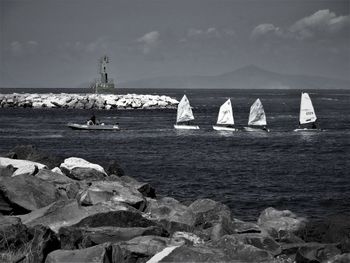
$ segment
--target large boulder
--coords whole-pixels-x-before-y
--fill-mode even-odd
[[[76,250],[56,250],[50,253],[47,257],[45,263],[52,263],[75,262],[83,262],[106,263],[111,263],[109,259],[111,258],[111,245],[107,243],[108,244],[104,244],[84,249]]]
[[[260,249],[265,250],[269,252],[273,255],[275,256],[280,254],[281,252],[281,246],[271,237],[265,234],[259,233],[247,233],[243,234],[237,234],[231,235],[236,238],[237,238],[237,240],[242,242],[245,244],[251,245]]]
[[[311,245],[305,245],[299,248],[297,251],[295,259],[296,263],[320,263],[328,261],[330,259],[335,256],[340,254],[341,252],[335,245],[329,244],[320,244],[314,243],[310,246]]]
[[[137,256],[139,258],[149,258],[160,252],[165,248],[169,246],[176,245],[180,245],[169,238],[151,235],[146,236],[140,236],[124,242],[120,242],[118,245],[128,251],[132,254]],[[181,245],[182,243],[179,244]]]
[[[241,234],[244,233],[260,233],[262,232],[260,228],[257,224],[251,222],[247,222],[234,218],[232,219],[232,223],[235,233]]]
[[[61,242],[62,249],[71,249],[84,248],[89,247],[108,242],[112,242],[113,243],[122,241],[126,241],[132,239],[136,237],[153,235],[151,236],[166,236],[167,234],[162,228],[158,226],[136,227],[118,227],[112,226],[90,227],[71,227],[61,227],[59,230],[59,234]]]
[[[112,202],[120,202],[128,204],[142,211],[146,205],[146,201],[140,192],[126,184],[122,182],[110,181],[93,181],[87,189],[82,192],[80,199],[80,203],[84,205],[93,205],[98,203],[111,201]]]
[[[229,260],[225,254],[221,249],[214,248],[201,246],[170,246],[163,249],[163,250],[156,254],[148,261],[149,263],[168,262],[178,263],[183,262],[210,262],[208,263],[215,262],[229,262]]]
[[[4,168],[10,166],[14,167],[15,169],[14,173],[10,176],[16,176],[24,174],[29,175],[33,175],[38,172],[39,168],[40,169],[46,168],[46,166],[40,163],[30,161],[26,160],[11,159],[11,158],[0,157],[0,167]]]
[[[60,165],[60,169],[69,177],[76,180],[103,180],[107,175],[103,167],[97,164],[91,163],[81,158],[74,157],[70,157],[70,158],[65,159],[63,163]]]
[[[298,233],[305,241],[310,242],[333,243],[340,243],[340,246],[343,253],[350,253],[350,235],[349,237],[350,229],[350,217],[345,215],[338,215],[336,216],[332,216],[324,220],[325,221],[308,222],[305,229],[299,233]]]
[[[36,178],[40,178],[41,180],[49,182],[53,184],[62,185],[71,183],[75,183],[76,181],[68,177],[62,173],[52,171],[52,170],[45,169],[41,169],[35,176]]]
[[[121,175],[120,180],[127,184],[131,187],[139,191],[142,195],[146,197],[154,198],[156,197],[155,190],[149,183],[140,182],[133,178],[128,176],[122,176]]]
[[[225,205],[210,199],[199,199],[195,201],[189,206],[189,208],[195,215],[196,221],[195,223],[196,227],[206,228],[214,222],[216,222],[220,221],[223,217],[228,219],[231,220],[231,212],[229,208]]]
[[[186,206],[182,204],[178,201],[172,198],[168,197],[164,197],[158,200],[148,198],[147,208],[145,210],[150,219],[156,221],[162,225],[165,229],[171,233],[178,231],[192,232],[195,222],[195,218],[193,212]]]
[[[56,201],[63,197],[52,184],[44,181],[40,179],[33,176],[21,175],[13,177],[4,177],[0,178],[0,203],[5,204],[6,202],[7,207],[3,206],[0,212],[4,214],[24,214],[29,212],[46,206]]]
[[[272,262],[273,258],[272,254],[267,251],[245,243],[240,240],[237,236],[230,235],[226,235],[219,240],[212,242],[211,246],[222,250],[230,261],[234,261],[235,260],[239,262],[250,262],[254,263],[259,262]],[[254,242],[256,244],[260,242]]]
[[[270,235],[276,239],[279,239],[288,233],[294,233],[301,232],[306,226],[307,221],[304,217],[299,217],[291,211],[287,210],[279,210],[269,207],[263,211],[260,215],[258,219],[258,223],[259,227],[265,230]]]
[[[93,227],[98,226],[108,226],[112,220],[114,215],[113,211],[132,211],[136,213],[137,210],[125,204],[112,204],[104,203],[86,207],[80,206],[76,200],[63,200],[59,201],[25,215],[20,216],[24,224],[28,226],[33,226],[41,224],[50,228],[57,233],[60,227],[76,225],[81,226],[89,226]],[[127,214],[125,216],[124,220],[127,220]]]
[[[16,170],[16,168],[15,168],[11,165],[7,165],[9,166],[1,166],[0,169],[0,177],[9,177],[13,175]]]
[[[231,218],[231,212],[229,208],[225,205],[210,199],[198,199],[189,205],[189,208],[195,216],[195,228],[194,233],[198,235],[205,240],[219,240],[222,236],[231,234],[236,233],[235,226]]]
[[[55,186],[56,189],[60,192],[62,196],[64,196],[68,199],[72,199],[76,198],[79,193],[80,193],[81,189],[86,187],[85,184],[82,184],[66,176],[62,173],[51,171],[53,170],[41,169],[35,176],[36,178],[40,178],[42,180],[50,183]]]
[[[344,253],[346,254],[338,255],[337,255],[331,258],[326,262],[328,263],[349,263],[350,261],[350,253]]]
[[[38,150],[35,146],[31,145],[21,145],[15,147],[9,151],[10,152],[5,155],[8,157],[14,159],[20,159],[27,160],[40,163],[41,164],[43,164],[51,169],[52,168],[59,165],[62,161],[61,158],[52,155]]]

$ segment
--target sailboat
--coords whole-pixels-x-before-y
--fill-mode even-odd
[[[299,120],[299,128],[294,130],[297,131],[309,131],[307,130],[314,131],[319,130],[316,125],[316,121],[317,119],[312,102],[310,97],[308,93],[306,93],[302,92],[301,97],[300,109]],[[312,128],[301,128],[300,125],[309,124],[307,123],[312,123]]]
[[[193,113],[188,99],[186,95],[185,94],[179,103],[177,109],[177,120],[175,125],[174,126],[175,129],[186,129],[188,130],[199,129],[199,126],[193,125],[189,125],[188,122],[195,119],[194,118]]]
[[[247,131],[264,131],[268,132],[270,131],[266,128],[266,124],[267,125],[265,112],[262,104],[259,98],[251,105],[250,110],[248,125],[250,127],[245,127],[243,128]]]
[[[237,129],[233,127],[234,123],[233,113],[231,101],[229,98],[225,103],[221,105],[219,112],[217,121],[217,125],[213,125],[213,129],[215,130],[222,131],[237,131]]]

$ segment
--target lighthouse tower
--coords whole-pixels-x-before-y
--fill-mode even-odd
[[[112,93],[114,90],[114,84],[113,79],[112,79],[108,77],[107,66],[108,65],[110,60],[108,56],[104,55],[106,56],[101,57],[100,61],[99,62],[99,70],[100,78],[96,81],[95,86],[95,93]]]

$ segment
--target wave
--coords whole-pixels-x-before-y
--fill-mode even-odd
[[[339,99],[331,98],[320,98],[321,100],[334,101],[339,101]]]

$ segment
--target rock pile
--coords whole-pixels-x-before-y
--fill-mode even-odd
[[[120,109],[152,109],[175,108],[179,101],[168,96],[128,94],[124,95],[104,94],[68,94],[64,93],[58,94],[19,94],[15,93],[13,94],[0,94],[0,107],[5,108],[13,107],[46,108],[58,108],[81,109],[105,109],[107,110],[115,108]]]
[[[53,164],[50,158],[41,158],[45,162],[39,163],[32,161],[0,157],[0,262],[84,262],[123,263],[146,262],[150,263],[163,262],[294,262],[327,262],[331,263],[349,262],[349,221],[343,218],[318,226],[288,210],[278,210],[271,207],[263,210],[256,223],[242,221],[235,218],[227,206],[211,199],[199,199],[186,206],[172,197],[156,197],[154,189],[148,183],[142,183],[120,173],[121,168],[109,169],[76,157],[67,158],[57,167],[47,168]],[[108,171],[118,171],[117,176]],[[33,156],[31,153],[22,156]],[[43,156],[36,152],[36,156]]]

